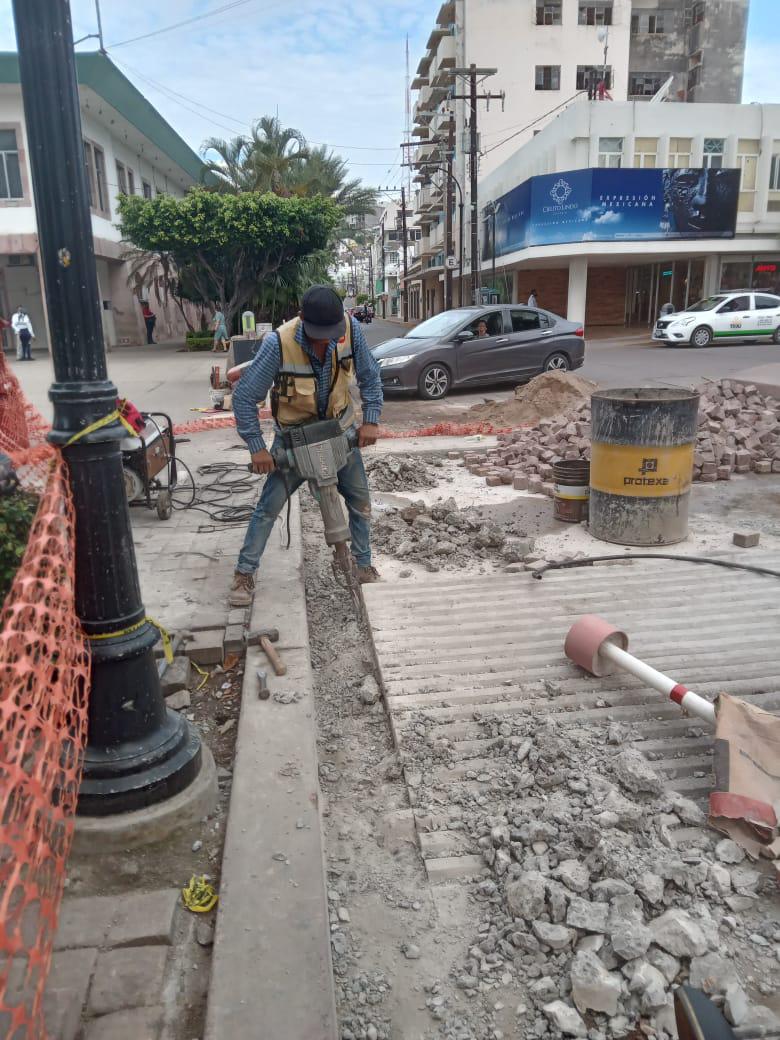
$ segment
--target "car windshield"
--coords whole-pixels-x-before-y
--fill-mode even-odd
[[[408,333],[405,338],[414,339],[434,337],[438,338],[448,335],[461,325],[465,320],[474,315],[474,310],[464,308],[444,312],[424,321]]]
[[[703,299],[688,307],[685,311],[692,312],[710,311],[725,301],[727,297],[719,295],[704,299]]]

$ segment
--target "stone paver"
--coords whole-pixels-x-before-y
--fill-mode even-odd
[[[69,949],[103,946],[110,927],[118,911],[118,900],[113,897],[83,897],[63,900],[60,912],[58,929],[55,938],[54,947],[55,951]]]
[[[47,1032],[53,1040],[75,1040],[80,1028],[82,1009],[87,996],[90,980],[98,955],[96,949],[80,949],[58,952],[53,955],[46,991],[44,995],[44,1013]]]
[[[165,968],[168,951],[165,946],[140,946],[136,947],[107,950],[99,955],[89,999],[89,1012],[93,1015],[101,1015],[131,1008],[156,1005],[161,1002]]]
[[[191,666],[189,657],[182,655],[175,657],[171,664],[167,667],[161,679],[162,695],[167,696],[187,688],[191,672]]]
[[[225,635],[225,628],[203,630],[192,633],[192,639],[187,642],[186,651],[191,661],[200,665],[219,664],[223,659],[223,646]]]
[[[176,888],[135,894],[123,897],[116,921],[109,934],[108,943],[111,947],[149,946],[168,945],[172,944],[176,910],[179,900],[179,892]]]
[[[89,1022],[85,1028],[84,1040],[159,1040],[163,1019],[163,1008],[159,1006],[125,1010],[102,1016]]]

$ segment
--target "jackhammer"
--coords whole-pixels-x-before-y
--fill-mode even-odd
[[[361,588],[349,547],[350,531],[337,487],[338,473],[346,464],[350,453],[357,443],[355,429],[343,431],[338,419],[314,422],[286,429],[279,435],[283,445],[276,445],[272,453],[275,465],[286,483],[288,473],[307,481],[321,512],[326,544],[333,547],[333,571],[337,581],[348,589],[356,611],[362,620],[364,616],[364,606]]]

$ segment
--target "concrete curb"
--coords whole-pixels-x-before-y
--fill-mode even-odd
[[[252,612],[252,627],[277,626],[281,637],[276,645],[288,669],[286,677],[276,677],[258,646],[248,649],[226,839],[204,1040],[259,1036],[301,1040],[336,1040],[337,1030],[319,795],[314,704],[302,564],[302,541],[298,497],[293,499],[291,550],[281,548],[281,525],[272,533],[259,573],[259,585]],[[258,700],[257,668],[267,671],[272,698],[264,701]],[[300,698],[284,704],[273,697],[285,694]]]

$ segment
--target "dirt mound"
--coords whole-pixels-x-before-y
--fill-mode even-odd
[[[575,410],[581,403],[590,401],[591,393],[597,388],[597,384],[570,373],[550,372],[541,374],[526,384],[516,387],[514,399],[502,402],[488,401],[472,407],[468,414],[479,420],[488,421],[500,426],[514,426],[526,423],[534,423],[543,418],[550,418]]]

